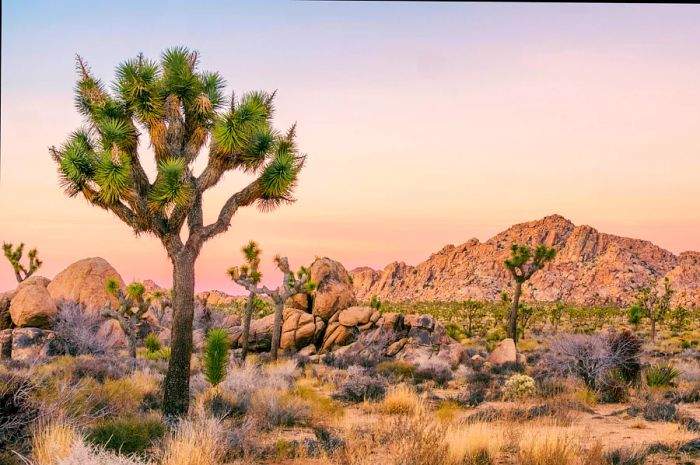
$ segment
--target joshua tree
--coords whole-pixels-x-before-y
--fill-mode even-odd
[[[553,326],[553,331],[555,335],[558,331],[559,325],[564,312],[565,306],[561,301],[556,301],[549,309],[549,318],[550,322]]]
[[[106,305],[102,312],[102,315],[116,320],[127,337],[130,356],[135,359],[138,334],[138,330],[144,315],[149,309],[151,303],[144,298],[145,288],[141,283],[135,282],[128,285],[125,292],[120,287],[115,278],[109,278],[106,282],[105,287],[107,292],[115,296],[118,301],[118,307],[115,311],[111,307],[111,301],[107,301]]]
[[[261,251],[256,242],[252,240],[246,245],[242,249],[247,265],[241,267],[242,272],[246,274],[253,285],[257,285],[260,281],[262,274],[258,269],[260,262],[259,256]],[[242,357],[245,361],[249,348],[249,340],[250,324],[255,304],[256,292],[249,291],[244,314],[242,341]]]
[[[273,330],[271,345],[271,360],[276,360],[280,342],[284,304],[292,296],[299,293],[312,292],[316,286],[310,279],[310,274],[307,268],[301,267],[296,275],[290,270],[288,259],[277,255],[274,260],[283,275],[282,285],[272,290],[265,286],[257,287],[261,275],[249,265],[229,268],[228,273],[232,280],[253,294],[266,294],[273,300],[275,307]],[[260,253],[258,249],[256,256]]]
[[[152,305],[150,310],[158,322],[158,325],[162,328],[165,322],[167,314],[167,310],[172,307],[172,290],[168,290],[156,289],[150,293],[147,297],[152,302],[157,301],[159,305]]]
[[[630,314],[636,313],[649,319],[651,323],[651,340],[655,341],[657,324],[663,320],[671,307],[670,302],[674,292],[670,284],[669,278],[665,277],[663,284],[663,291],[659,292],[656,284],[653,288],[647,287],[640,288],[638,294],[636,303],[630,308]]]
[[[466,320],[465,331],[466,336],[471,338],[473,334],[473,330],[475,325],[481,319],[485,316],[485,311],[483,303],[471,300],[467,300],[462,303],[463,309],[463,314]]]
[[[113,213],[138,234],[152,234],[161,241],[173,266],[173,291],[172,352],[163,386],[163,411],[166,416],[183,415],[188,409],[194,306],[195,262],[205,242],[229,229],[233,215],[242,207],[257,205],[263,212],[293,201],[292,192],[305,160],[295,146],[295,125],[282,135],[272,127],[274,93],[253,92],[228,99],[224,97],[225,81],[217,72],[200,72],[198,53],[181,47],[166,50],[157,62],[140,55],[117,66],[112,92],[90,72],[82,58],[77,58],[78,82],[76,88],[76,106],[86,119],[86,127],[71,134],[61,147],[49,150],[58,167],[61,183],[69,196],[83,195],[90,203]],[[214,222],[205,225],[203,215],[203,194],[219,183],[227,172],[235,169],[254,176],[249,183],[226,200]],[[158,170],[152,181],[142,166],[138,150],[140,135],[148,135]],[[205,167],[197,176],[193,171],[193,164],[205,146],[208,151]],[[187,222],[187,235],[182,229]]]
[[[24,243],[20,243],[17,247],[13,249],[13,243],[3,243],[3,248],[5,256],[12,266],[14,271],[17,282],[20,283],[31,276],[42,265],[42,261],[38,257],[38,253],[36,248],[29,250],[28,254],[29,262],[29,270],[21,263],[24,247]]]
[[[532,275],[555,257],[556,251],[543,244],[537,247],[534,251],[528,246],[513,243],[511,247],[511,257],[504,262],[506,269],[510,272],[515,283],[515,288],[513,296],[507,331],[508,337],[513,339],[516,344],[518,337],[517,330],[519,303],[522,290],[522,285],[532,277]]]

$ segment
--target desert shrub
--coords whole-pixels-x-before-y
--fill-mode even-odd
[[[31,401],[30,394],[34,385],[29,375],[21,371],[9,371],[0,370],[0,450],[7,444],[24,438],[28,433],[28,427],[39,415],[39,411]]]
[[[492,425],[488,425],[480,423],[476,423],[450,428],[445,437],[445,442],[447,446],[447,459],[446,463],[454,465],[491,465],[495,463],[504,444],[504,434],[501,429]]]
[[[508,379],[504,385],[503,396],[504,400],[518,400],[534,396],[536,393],[536,387],[533,378],[526,375],[519,374],[515,374]]]
[[[435,418],[444,423],[449,423],[453,421],[459,412],[463,411],[461,405],[459,402],[452,400],[445,401],[440,401],[435,411]]]
[[[376,367],[377,372],[383,376],[394,380],[403,381],[413,378],[416,370],[414,365],[404,361],[398,360],[394,361],[386,361],[379,363]]]
[[[351,402],[361,402],[365,400],[374,400],[382,398],[385,394],[386,390],[386,384],[384,380],[378,377],[373,377],[366,374],[365,370],[357,366],[353,366],[348,369],[346,380],[339,385],[338,390],[334,393],[334,397]]]
[[[526,431],[520,441],[517,459],[519,465],[567,465],[575,463],[576,457],[575,437],[565,431],[555,428],[547,428],[541,427]]]
[[[228,361],[229,343],[227,330],[220,328],[210,330],[206,337],[203,358],[204,373],[207,380],[214,386],[218,385],[226,376],[226,369]]]
[[[628,332],[618,333],[587,335],[579,334],[562,337],[553,342],[544,364],[551,375],[567,376],[572,375],[581,379],[591,389],[598,390],[612,371],[616,369],[626,382],[632,382],[639,375],[641,343],[637,337]]]
[[[564,379],[558,378],[552,378],[546,377],[544,378],[536,379],[535,382],[538,395],[545,399],[556,397],[568,392],[569,388]]]
[[[523,364],[516,362],[505,362],[505,363],[494,365],[490,368],[490,372],[495,375],[505,375],[515,373],[521,373],[525,372],[525,367]]]
[[[641,465],[645,463],[647,455],[646,451],[630,447],[625,447],[616,449],[606,452],[604,456],[606,465]]]
[[[423,403],[415,391],[406,385],[399,385],[397,386],[391,387],[380,404],[380,409],[383,413],[390,414],[396,414],[403,415],[414,414],[423,408]]]
[[[165,433],[165,426],[159,418],[153,417],[126,417],[104,420],[89,430],[87,440],[92,443],[103,447],[116,453],[126,455],[137,453],[141,454],[153,445],[155,441],[161,439]]]
[[[678,410],[675,404],[668,402],[661,402],[649,401],[641,407],[637,406],[632,406],[627,410],[630,415],[635,416],[641,415],[648,421],[657,421],[668,422],[677,420]]]
[[[423,381],[430,380],[435,381],[436,384],[443,386],[453,379],[453,374],[450,365],[445,361],[437,359],[430,359],[419,362],[414,375],[416,381]]]
[[[475,407],[479,405],[485,401],[486,395],[486,390],[481,387],[476,387],[465,390],[458,393],[455,399],[459,404],[464,406]]]
[[[159,463],[163,465],[218,465],[222,463],[226,450],[226,444],[225,429],[219,420],[212,418],[199,417],[191,420],[181,420],[176,430],[165,439]]]
[[[161,344],[160,340],[157,335],[151,332],[144,339],[144,346],[148,353],[153,353],[157,352],[161,350]]]
[[[108,379],[118,379],[123,377],[134,369],[130,359],[116,356],[101,356],[97,357],[85,355],[76,357],[72,361],[72,370],[73,378],[77,380],[86,377],[90,377],[100,382],[103,382]]]
[[[600,400],[605,403],[620,403],[628,401],[628,384],[623,374],[617,369],[609,371],[599,383],[599,392]]]
[[[152,352],[147,350],[145,354],[146,359],[153,361],[157,361],[168,360],[171,354],[171,349],[168,345],[159,350]]]
[[[73,356],[85,354],[91,354],[96,355],[103,354],[109,350],[114,342],[102,337],[98,337],[98,332],[103,321],[97,313],[89,312],[84,311],[77,302],[65,301],[59,304],[54,329],[58,340],[61,342],[65,352]]]
[[[272,391],[268,389],[262,389],[255,393],[251,400],[251,404],[249,413],[254,419],[258,428],[265,430],[270,430],[275,427],[282,426],[287,427],[307,424],[311,418],[312,414],[312,410],[309,404],[299,397],[277,391]]]
[[[388,463],[392,465],[432,465],[445,462],[447,451],[444,440],[445,436],[445,428],[433,420],[427,415],[405,415],[392,418],[387,426],[388,436],[387,440],[388,458]]]
[[[666,363],[653,366],[648,368],[644,371],[644,375],[646,382],[649,387],[664,387],[672,385],[675,378],[679,376],[680,372],[671,363]]]

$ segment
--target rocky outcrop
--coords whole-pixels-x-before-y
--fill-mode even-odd
[[[335,313],[328,323],[328,327],[323,340],[322,349],[325,351],[351,343],[361,331],[370,329],[380,318],[380,314],[370,307],[351,307]]]
[[[17,328],[12,331],[12,344],[11,355],[13,360],[34,360],[40,357],[59,354],[58,345],[54,332],[49,330],[34,328]]]
[[[535,246],[542,243],[557,249],[557,256],[542,272],[536,273],[524,288],[524,298],[542,301],[561,300],[565,302],[589,305],[599,304],[628,305],[635,297],[636,291],[668,276],[676,292],[673,303],[700,308],[700,252],[685,252],[677,256],[647,241],[601,233],[589,226],[577,226],[557,214],[538,220],[516,225],[483,243],[474,238],[459,246],[449,245],[414,267],[398,261],[388,265],[381,272],[364,267],[351,271],[354,291],[359,301],[367,302],[374,294],[385,301],[395,302],[421,300],[496,300],[503,290],[510,290],[511,280],[502,263],[510,254],[509,246],[514,242]]]
[[[282,332],[280,342],[280,349],[296,351],[311,344],[315,344],[319,342],[326,324],[318,317],[300,310],[292,308],[284,308],[283,316]],[[263,318],[251,321],[249,337],[249,347],[252,352],[270,351],[274,319],[274,313]],[[231,329],[232,348],[241,348],[243,330],[241,325]]]
[[[465,355],[465,349],[458,343],[448,336],[443,326],[436,322],[432,316],[426,315],[400,315],[392,313],[388,313],[381,316],[374,322],[369,321],[370,326],[362,330],[358,330],[355,339],[347,345],[342,345],[333,351],[333,356],[355,356],[378,361],[388,358],[392,358],[410,363],[418,366],[431,361],[438,361],[453,367],[462,362]]]
[[[58,274],[47,287],[49,293],[55,301],[70,300],[78,302],[89,311],[97,312],[103,308],[106,302],[110,300],[114,309],[118,304],[117,299],[105,290],[105,284],[108,278],[115,277],[122,288],[125,284],[118,272],[103,258],[96,257],[81,260],[72,264]]]
[[[44,285],[38,281],[31,283],[22,283],[19,287],[10,304],[9,310],[12,321],[16,327],[27,327],[50,328],[51,324],[55,318],[57,313],[57,308],[51,296]]]
[[[337,311],[356,305],[356,301],[349,274],[342,264],[329,258],[325,257],[316,259],[309,268],[310,272],[310,279],[317,284],[317,289],[313,301],[313,308],[312,313],[327,322]]]

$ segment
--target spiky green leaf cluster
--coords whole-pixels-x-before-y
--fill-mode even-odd
[[[100,200],[107,204],[118,202],[122,198],[126,197],[131,189],[132,183],[132,174],[129,156],[118,150],[104,151],[95,170],[94,180],[100,189],[98,193]]]
[[[139,301],[143,298],[145,291],[145,287],[142,283],[138,282],[133,282],[127,286],[126,292],[128,296],[132,299]]]
[[[223,381],[226,376],[228,360],[228,353],[230,344],[227,331],[222,328],[214,328],[209,331],[206,337],[203,358],[203,370],[206,378],[212,386],[216,386]]]
[[[107,293],[116,296],[120,290],[120,286],[118,280],[114,277],[108,277],[105,283],[105,289]]]
[[[158,166],[158,176],[149,193],[149,201],[152,208],[156,210],[163,210],[171,206],[182,206],[188,203],[192,194],[192,188],[185,178],[187,167],[186,161],[182,158],[168,158],[161,161]]]
[[[527,281],[535,272],[543,267],[545,263],[553,260],[556,254],[556,250],[543,244],[539,245],[534,251],[530,247],[513,243],[511,246],[511,258],[504,260],[504,265],[512,274],[516,281],[521,282]]]

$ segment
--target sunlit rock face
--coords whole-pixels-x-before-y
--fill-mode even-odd
[[[606,234],[586,225],[577,226],[562,216],[552,215],[539,220],[515,225],[483,243],[474,238],[458,246],[448,245],[415,267],[397,262],[389,264],[381,271],[363,267],[350,271],[357,301],[366,302],[374,295],[386,301],[398,302],[416,300],[498,300],[501,290],[511,290],[510,277],[502,263],[510,254],[510,246],[513,242],[535,246],[543,243],[558,250],[556,258],[532,278],[524,288],[524,298],[542,301],[561,300],[565,302],[590,305],[628,305],[635,297],[636,291],[668,276],[676,292],[672,303],[692,307],[700,307],[700,252],[684,252],[678,256],[647,241]]]

